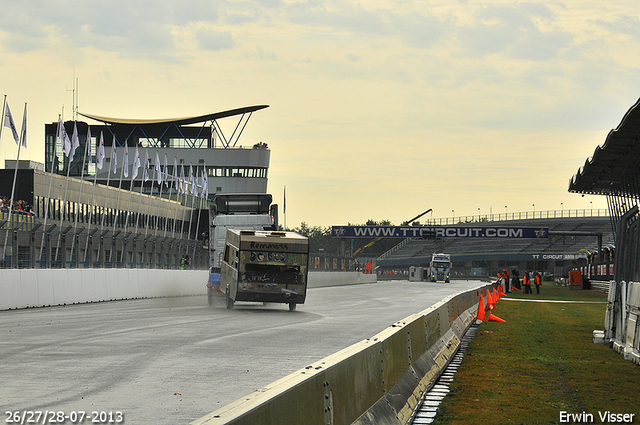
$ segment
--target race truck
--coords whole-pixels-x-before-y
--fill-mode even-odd
[[[432,256],[429,269],[430,273],[430,280],[433,282],[438,282],[436,281],[441,280],[446,283],[450,283],[450,277],[451,265],[450,254],[438,253],[434,253]]]
[[[232,194],[216,194],[209,206],[209,238],[208,242],[210,265],[210,273],[207,285],[208,303],[212,306],[215,296],[225,297],[225,288],[221,287],[220,280],[221,266],[225,249],[225,242],[228,229],[233,229],[254,231],[277,230],[277,205],[271,203],[273,197],[269,194]]]

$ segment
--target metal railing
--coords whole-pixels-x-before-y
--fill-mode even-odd
[[[609,217],[608,209],[591,209],[572,209],[550,210],[515,212],[494,213],[438,218],[434,218],[425,220],[424,225],[449,225],[469,223],[519,220],[536,219],[574,218],[587,217]]]

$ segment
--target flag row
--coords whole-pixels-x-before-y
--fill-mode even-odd
[[[145,149],[144,168],[142,164],[138,146],[136,146],[131,171],[131,180],[137,179],[141,167],[143,167],[143,178],[145,183],[153,178],[159,186],[164,184],[166,188],[173,187],[179,194],[191,194],[200,197],[208,197],[208,178],[205,165],[198,179],[193,170],[193,166],[189,164],[189,178],[185,178],[185,166],[181,163],[181,173],[178,177],[178,168],[177,157],[174,156],[173,173],[169,172],[166,153],[164,157],[164,167],[160,162],[159,152],[155,152],[155,163],[153,167],[153,174],[150,174],[152,167],[148,149]],[[70,139],[61,120],[59,118],[57,135],[62,144],[62,150],[70,163],[73,159],[76,151],[80,145],[76,123],[74,123],[74,130]],[[96,162],[96,169],[103,170],[105,157],[106,159],[103,132],[101,132],[97,143]],[[123,147],[121,177],[129,178],[129,147],[126,143]],[[109,173],[116,174],[118,162],[118,148],[114,137],[112,143],[111,157],[110,161],[111,165]],[[88,160],[88,165],[93,165],[92,137],[90,127],[87,136],[85,155]]]

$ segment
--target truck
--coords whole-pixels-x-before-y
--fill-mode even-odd
[[[429,273],[431,282],[436,282],[440,279],[446,283],[450,283],[450,279],[451,263],[450,254],[438,253],[433,253],[431,259],[429,266]]]
[[[210,272],[207,284],[208,304],[212,306],[216,297],[225,297],[225,288],[221,286],[221,269],[225,247],[225,243],[228,229],[256,231],[277,230],[278,223],[277,219],[278,213],[277,205],[272,204],[272,195],[263,193],[235,193],[231,194],[215,194],[209,205],[209,226],[208,243]]]
[[[226,309],[232,309],[236,301],[243,301],[269,303],[286,303],[291,311],[295,310],[297,305],[305,302],[307,288],[309,243],[308,238],[297,233],[288,231],[266,231],[227,229],[224,255],[222,261],[220,285],[225,291]]]

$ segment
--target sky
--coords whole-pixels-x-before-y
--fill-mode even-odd
[[[606,198],[568,193],[568,182],[640,96],[640,6],[636,0],[505,1],[442,0],[406,1],[181,0],[46,1],[25,0],[5,3],[0,19],[0,86],[19,129],[25,102],[28,110],[27,146],[20,158],[44,162],[44,124],[71,118],[76,94],[79,112],[118,118],[173,118],[205,114],[244,106],[267,104],[269,108],[253,113],[239,144],[267,143],[271,151],[268,191],[282,207],[286,188],[286,218],[287,227],[344,225],[386,220],[396,225],[432,208],[422,219],[521,212],[606,208]],[[16,158],[17,148],[8,129],[3,129],[0,145],[0,161]],[[220,124],[235,126],[235,121],[221,120]]]

